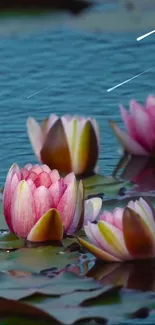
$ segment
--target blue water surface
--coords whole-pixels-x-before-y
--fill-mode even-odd
[[[26,131],[26,119],[32,115],[40,121],[51,113],[62,114],[79,114],[90,115],[96,118],[100,126],[101,146],[100,159],[99,163],[101,172],[110,175],[119,157],[118,150],[119,144],[108,124],[108,119],[113,119],[121,125],[121,120],[119,110],[119,104],[128,105],[129,100],[134,98],[143,102],[149,93],[155,94],[155,68],[148,72],[110,92],[106,90],[154,66],[154,52],[155,48],[153,35],[140,42],[136,42],[137,33],[119,34],[89,33],[70,30],[64,27],[53,31],[16,39],[1,40],[0,45],[0,105],[1,109],[0,122],[1,153],[0,158],[0,187],[4,182],[7,171],[11,164],[16,162],[22,165],[30,161],[34,163],[37,161],[32,150]]]

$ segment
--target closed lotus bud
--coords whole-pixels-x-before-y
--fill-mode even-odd
[[[71,116],[65,115],[60,118],[56,115],[52,114],[48,119],[43,122],[41,126],[38,124],[34,118],[29,118],[27,122],[28,134],[34,151],[38,159],[43,163],[48,165],[52,169],[57,169],[61,174],[65,174],[73,172],[77,175],[88,174],[94,171],[97,163],[99,151],[99,132],[97,123],[94,119],[75,116]]]
[[[140,198],[139,200],[135,201],[130,201],[125,209],[121,208],[117,208],[112,212],[104,211],[99,220],[97,224],[89,223],[85,227],[85,231],[90,241],[90,243],[80,238],[79,237],[79,242],[92,253],[97,257],[104,260],[108,261],[119,262],[127,261],[138,259],[145,259],[155,257],[155,214],[152,206],[147,203],[144,199]]]
[[[51,171],[47,165],[35,165],[27,164],[24,168],[20,169],[18,165],[14,164],[10,169],[7,176],[4,188],[3,199],[3,209],[5,218],[10,231],[19,237],[24,238],[33,242],[42,242],[52,240],[61,240],[64,232],[67,234],[72,234],[81,229],[84,224],[95,219],[101,209],[102,203],[102,199],[96,198],[84,201],[84,190],[82,180],[77,183],[74,173],[68,174],[65,178],[61,178],[57,170],[56,169]]]

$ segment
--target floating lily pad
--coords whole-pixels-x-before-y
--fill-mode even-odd
[[[8,228],[8,227],[5,220],[3,213],[3,208],[2,201],[0,201],[0,230],[7,230]]]
[[[16,278],[18,277],[13,277],[8,274],[2,274],[0,280],[0,297],[4,298],[8,298],[16,300],[23,299],[28,296],[27,301],[36,301],[36,295],[49,296],[58,296],[66,294],[75,292],[76,291],[87,292],[86,298],[89,298],[88,291],[93,290],[101,289],[103,290],[102,286],[98,282],[93,279],[85,278],[87,277],[82,277],[70,272],[63,272],[52,279],[48,277],[40,275],[30,275],[26,277]],[[35,299],[32,298],[35,293]],[[45,299],[44,297],[41,301]]]
[[[17,238],[15,235],[9,232],[2,232],[0,235],[0,249],[8,250],[12,250],[24,247],[25,245],[25,241],[22,239]]]
[[[37,319],[39,317],[44,320],[53,322],[51,324],[61,324],[70,325],[81,320],[83,325],[84,320],[91,320],[95,321],[96,320],[103,324],[108,322],[114,324],[133,319],[143,318],[147,319],[150,311],[153,306],[152,303],[154,301],[155,295],[148,292],[143,293],[130,290],[123,290],[119,288],[106,287],[101,289],[96,289],[95,291],[83,292],[77,292],[56,298],[52,297],[43,297],[39,299],[35,296],[29,298],[24,301],[14,301],[6,299],[1,299],[0,310],[0,317],[4,312],[4,309],[8,316],[10,315],[15,316],[19,315],[25,318]]]
[[[45,246],[41,246],[43,247],[33,248],[24,248],[8,253],[7,258],[5,257],[4,261],[0,265],[0,270],[19,270],[33,272],[39,272],[45,269],[48,269],[54,266],[60,269],[64,268],[67,264],[74,264],[78,263],[78,254],[77,252],[69,253],[65,253],[63,249],[64,248],[59,247]]]
[[[85,189],[85,198],[95,195],[99,195],[103,194],[108,197],[115,197],[119,194],[120,190],[120,189],[124,188],[124,191],[127,192],[127,190],[133,187],[133,184],[127,181],[125,181],[115,178],[111,176],[105,176],[96,174],[96,175],[90,177],[83,180]]]

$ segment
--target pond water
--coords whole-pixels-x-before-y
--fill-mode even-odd
[[[55,31],[41,32],[14,39],[0,39],[0,105],[1,109],[0,122],[1,149],[0,164],[0,187],[3,187],[6,175],[10,165],[16,162],[21,166],[29,162],[36,163],[37,159],[34,155],[27,135],[26,121],[29,116],[33,116],[40,122],[51,113],[55,113],[59,115],[68,114],[75,114],[90,116],[96,118],[100,128],[100,140],[101,144],[99,161],[100,173],[108,176],[121,174],[115,169],[120,159],[120,146],[108,124],[108,120],[114,120],[123,127],[120,115],[119,104],[123,104],[128,108],[129,101],[133,98],[143,103],[149,94],[155,94],[154,43],[154,34],[139,42],[135,41],[137,37],[149,31],[116,33],[86,32],[58,26]],[[25,299],[27,292],[25,287],[22,293],[18,290],[18,286],[22,288],[21,282],[24,276],[28,287],[33,287],[30,281],[40,281],[40,275],[47,275],[46,281],[53,281],[58,274],[62,283],[62,292],[66,293],[70,284],[66,284],[66,281],[71,281],[74,286],[76,281],[71,275],[65,275],[65,271],[71,271],[75,275],[85,275],[89,278],[95,278],[102,287],[112,284],[122,286],[126,289],[134,289],[143,291],[140,296],[141,306],[143,306],[143,298],[147,291],[155,292],[155,264],[154,260],[138,262],[114,263],[105,263],[98,260],[79,245],[75,238],[70,237],[53,247],[51,242],[49,246],[34,244],[0,231],[0,273],[2,286],[0,296],[8,298],[17,299],[18,295]],[[125,207],[131,197],[143,192],[155,204],[155,163],[141,158],[135,158],[129,161],[126,156],[124,166],[126,166],[122,175],[126,180],[133,180],[139,187],[126,186],[131,192],[124,196],[124,183],[115,182],[114,178],[94,178],[92,187],[90,179],[84,179],[86,196],[105,193],[104,210],[112,210],[117,206]],[[129,300],[121,301],[124,291],[120,295],[120,308],[115,308],[118,299],[110,304],[114,305],[114,311],[109,310],[109,315],[115,315],[116,309],[126,313],[126,306],[132,307],[135,302],[129,293]],[[7,228],[2,216],[2,205],[0,203],[0,230]],[[109,92],[107,90],[137,75],[138,77]],[[35,305],[46,309],[49,304],[47,297],[42,297],[48,301],[42,306],[36,299]],[[54,300],[50,300],[56,310],[54,315],[58,317],[59,311]],[[150,294],[146,293],[147,306],[150,306]],[[139,297],[136,302],[136,311],[139,307]],[[29,296],[26,301],[34,303]],[[64,300],[61,305],[65,308]],[[68,313],[65,320],[67,325]],[[15,283],[16,279],[18,284],[17,288]],[[79,236],[84,236],[83,231]],[[120,200],[118,205],[118,194]],[[109,301],[107,296],[107,306]],[[153,313],[155,308],[153,304]],[[68,300],[70,305],[69,295]]]
[[[66,28],[58,28],[55,32],[42,33],[17,39],[2,39],[0,46],[0,105],[1,109],[0,122],[1,145],[0,168],[0,186],[2,186],[9,166],[15,161],[22,165],[30,161],[36,162],[26,131],[26,119],[32,115],[40,121],[51,113],[63,114],[70,113],[76,113],[84,115],[90,115],[96,118],[100,126],[101,144],[100,158],[99,163],[101,172],[107,175],[111,174],[119,158],[118,150],[119,145],[108,124],[108,119],[113,119],[121,125],[119,106],[120,102],[127,106],[129,100],[134,98],[143,102],[149,93],[155,93],[154,82],[155,73],[153,69],[133,80],[110,92],[106,90],[154,66],[154,35],[149,37],[140,42],[136,42],[137,32],[120,34],[88,33],[80,31],[73,31]]]

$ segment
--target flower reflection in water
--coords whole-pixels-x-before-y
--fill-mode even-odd
[[[128,155],[126,155],[121,158],[116,167],[113,173],[113,177],[119,176],[118,175],[125,180],[127,180],[131,181],[137,185],[137,187],[133,189],[141,192],[154,191],[155,189],[155,159],[151,159],[147,157],[132,157]]]
[[[138,261],[123,263],[105,263],[101,261],[97,260],[94,266],[90,269],[86,275],[100,281],[104,285],[114,284],[115,285],[121,285],[125,288],[132,289],[147,291],[151,291],[155,292],[155,261],[153,258],[152,260],[142,261]]]

